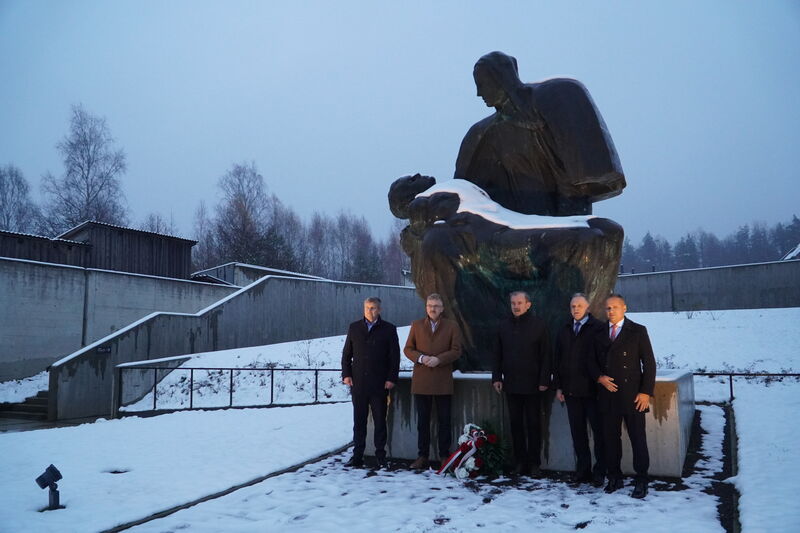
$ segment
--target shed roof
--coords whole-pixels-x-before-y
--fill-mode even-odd
[[[56,237],[60,239],[67,239],[74,236],[88,226],[102,226],[137,233],[171,239],[188,243],[191,243],[192,246],[198,243],[197,241],[165,234],[157,233],[139,229],[127,227],[101,222],[91,220],[87,220]]]

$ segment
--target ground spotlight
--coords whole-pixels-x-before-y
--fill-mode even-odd
[[[42,489],[49,487],[49,503],[48,510],[54,510],[60,508],[59,494],[56,482],[62,479],[62,475],[56,467],[52,464],[45,469],[44,473],[37,477],[35,481],[40,487]]]

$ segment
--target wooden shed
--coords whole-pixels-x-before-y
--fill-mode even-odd
[[[59,239],[67,239],[91,245],[89,267],[157,276],[184,279],[189,279],[191,272],[191,249],[197,241],[130,228],[92,221],[87,221],[58,236]]]
[[[43,236],[0,230],[0,257],[16,258],[20,259],[85,267],[89,266],[91,246],[81,242],[57,238],[53,239]]]

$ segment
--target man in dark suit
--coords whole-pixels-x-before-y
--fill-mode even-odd
[[[399,343],[396,327],[380,318],[381,300],[371,296],[364,301],[364,317],[350,324],[344,345],[342,359],[342,371],[343,383],[351,388],[354,417],[353,435],[354,447],[353,456],[344,466],[362,467],[366,440],[368,411],[371,410],[374,424],[374,438],[375,452],[379,467],[386,467],[386,455],[385,448],[387,440],[386,415],[388,394],[397,382],[399,370]]]
[[[522,291],[517,291],[510,294],[511,311],[513,316],[501,322],[495,352],[492,378],[493,386],[498,393],[505,392],[507,401],[515,462],[514,474],[539,477],[541,439],[540,421],[541,411],[541,393],[547,390],[550,384],[551,366],[551,344],[544,320],[534,315],[531,309],[532,303],[528,294]]]
[[[597,487],[602,486],[605,474],[605,451],[602,425],[597,403],[597,387],[589,372],[589,360],[595,357],[595,339],[605,331],[603,323],[588,313],[589,303],[585,295],[579,292],[573,296],[570,302],[570,310],[572,318],[558,333],[556,340],[554,373],[554,385],[557,399],[566,404],[574,451],[576,456],[576,469],[570,480],[575,483],[590,482]],[[595,462],[592,466],[587,427],[587,423],[591,426],[593,435]]]
[[[643,499],[647,494],[649,459],[645,428],[645,413],[649,411],[650,400],[654,391],[656,372],[656,363],[647,330],[644,326],[624,317],[627,310],[624,298],[616,293],[606,299],[607,329],[596,340],[596,357],[590,364],[590,373],[599,385],[598,401],[603,417],[608,483],[604,491],[611,493],[623,487],[621,467],[621,425],[624,420],[629,435],[633,456],[633,466],[636,473],[634,490],[630,496]]]

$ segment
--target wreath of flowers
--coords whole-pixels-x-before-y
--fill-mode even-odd
[[[501,474],[504,462],[504,450],[496,433],[485,430],[475,424],[469,423],[464,426],[463,434],[458,439],[459,447],[442,465],[437,474],[444,474],[451,472],[459,479],[471,479],[481,475],[497,476]]]

